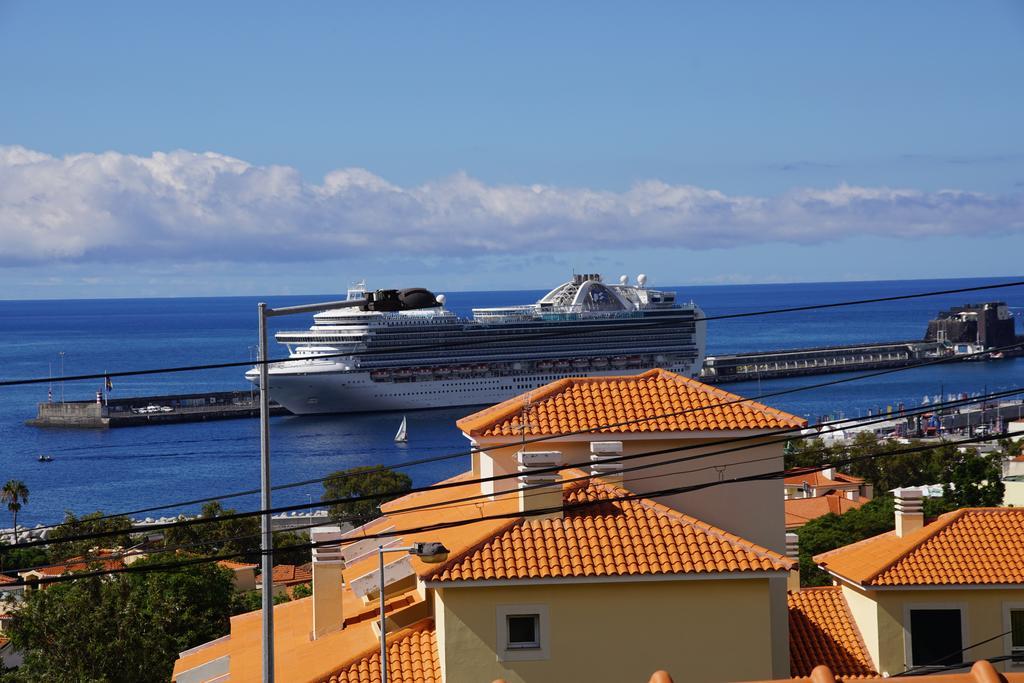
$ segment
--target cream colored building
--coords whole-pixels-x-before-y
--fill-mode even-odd
[[[349,532],[326,528],[314,530],[313,597],[275,607],[277,675],[281,681],[370,681],[378,670],[378,544],[390,549],[418,542],[442,542],[451,552],[443,564],[427,564],[406,552],[388,554],[384,573],[389,673],[393,681],[462,681],[647,680],[653,667],[667,670],[680,680],[725,681],[789,676],[786,581],[794,562],[786,556],[780,478],[717,485],[719,481],[782,470],[782,440],[771,436],[804,426],[798,418],[671,373],[654,370],[639,376],[566,379],[460,420],[459,426],[478,449],[467,473],[381,506],[384,516]],[[260,673],[259,612],[232,618],[231,635],[180,655],[174,675],[177,682],[258,680]]]
[[[1024,657],[1024,510],[1013,508],[967,508],[948,513],[925,526],[919,490],[899,490],[897,494],[896,530],[816,557],[817,564],[831,574],[852,619],[874,669],[886,675],[989,658],[1000,671],[1024,671],[1024,662],[998,661],[993,658]]]

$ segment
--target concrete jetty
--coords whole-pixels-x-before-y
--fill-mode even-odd
[[[253,417],[259,416],[259,396],[249,391],[205,392],[204,393],[98,399],[94,401],[48,402],[38,404],[36,417],[27,421],[28,425],[42,427],[73,428],[110,428]],[[271,414],[290,414],[284,407],[271,402]]]

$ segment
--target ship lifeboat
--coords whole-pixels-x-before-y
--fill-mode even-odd
[[[547,360],[543,360],[536,363],[536,369],[544,371],[550,370],[553,366],[553,362]]]
[[[609,364],[609,360],[606,358],[596,358],[591,361],[592,366],[597,369],[602,369],[607,368]]]
[[[463,366],[459,366],[455,368],[455,372],[459,375],[467,375],[472,374],[473,370],[472,366],[465,365]]]
[[[383,369],[378,369],[370,372],[371,379],[378,381],[382,381],[388,379],[390,376],[390,371]]]
[[[411,378],[413,374],[412,370],[407,368],[402,368],[395,371],[394,374],[395,378],[404,379]]]
[[[573,361],[573,367],[577,369],[584,369],[589,368],[590,364],[589,360],[585,359],[577,359]]]
[[[431,378],[434,374],[432,368],[417,368],[415,371],[415,375],[419,378]]]
[[[569,369],[571,365],[569,361],[565,360],[559,360],[554,362],[554,367],[559,370],[564,370]]]
[[[641,365],[643,361],[642,356],[628,356],[626,359],[628,366],[633,367],[637,367]]]
[[[485,373],[489,371],[489,366],[485,364],[478,364],[473,367],[474,372],[479,373]]]
[[[439,367],[434,370],[435,374],[440,377],[448,377],[451,373],[451,369],[447,367]]]
[[[620,368],[625,367],[628,362],[626,357],[622,356],[616,356],[611,359],[611,363],[613,367]]]

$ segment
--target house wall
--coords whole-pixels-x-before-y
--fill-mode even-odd
[[[506,680],[510,683],[569,680],[647,681],[652,670],[665,669],[678,680],[707,682],[768,679],[772,677],[771,611],[768,579],[652,581],[442,588],[435,592],[435,611],[442,668],[447,682]],[[498,661],[498,609],[519,604],[544,607],[548,615],[549,658],[537,661]]]
[[[1005,608],[1011,604],[1024,609],[1024,587],[1013,589],[989,589],[983,588],[959,589],[889,590],[865,591],[844,585],[844,594],[878,671],[884,674],[894,675],[907,669],[909,648],[907,636],[909,621],[907,610],[911,607],[961,607],[964,611],[962,639],[964,647],[995,637],[1009,629],[1005,622]],[[972,648],[963,654],[966,661],[1009,655],[1009,638],[998,638]],[[1013,668],[1011,663],[995,663],[996,668],[1003,671],[1022,671],[1024,667]]]
[[[750,475],[779,471],[783,468],[782,444],[745,443],[722,446],[721,439],[752,434],[748,430],[724,433],[714,439],[696,438],[678,432],[657,438],[634,438],[630,435],[602,435],[598,437],[557,439],[527,446],[531,451],[556,450],[562,453],[563,463],[586,469],[590,464],[590,441],[623,440],[623,456],[677,447],[696,447],[689,450],[622,461],[625,468],[641,465],[653,465],[648,468],[624,474],[624,487],[641,495],[674,487],[689,486]],[[690,492],[658,497],[656,501],[780,553],[785,552],[784,505],[783,481],[778,479],[716,486]],[[516,454],[522,446],[483,443],[486,452],[480,454],[480,472],[482,476],[517,472]],[[483,491],[490,494],[515,488],[518,480],[511,478],[490,484],[484,482]],[[656,464],[680,458],[688,458],[741,445],[750,447],[742,450],[670,464]]]

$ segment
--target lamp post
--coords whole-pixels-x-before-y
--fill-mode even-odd
[[[363,306],[372,302],[372,295],[364,299],[353,299],[277,308],[269,308],[262,302],[258,304],[259,321],[258,370],[260,397],[260,428],[261,508],[264,512],[261,516],[262,611],[262,683],[274,683],[274,656],[272,556],[272,520],[270,511],[271,501],[269,407],[269,365],[267,339],[267,318],[314,312],[339,308]],[[61,374],[63,377],[63,352],[61,352]],[[63,402],[63,384],[62,380],[62,398]]]
[[[423,562],[432,564],[441,563],[447,560],[450,551],[440,542],[418,542],[410,546],[390,548],[385,549],[384,545],[378,545],[379,569],[379,614],[380,636],[380,677],[381,683],[387,683],[388,677],[387,662],[385,610],[384,554],[391,552],[406,552],[411,555],[417,556]]]

